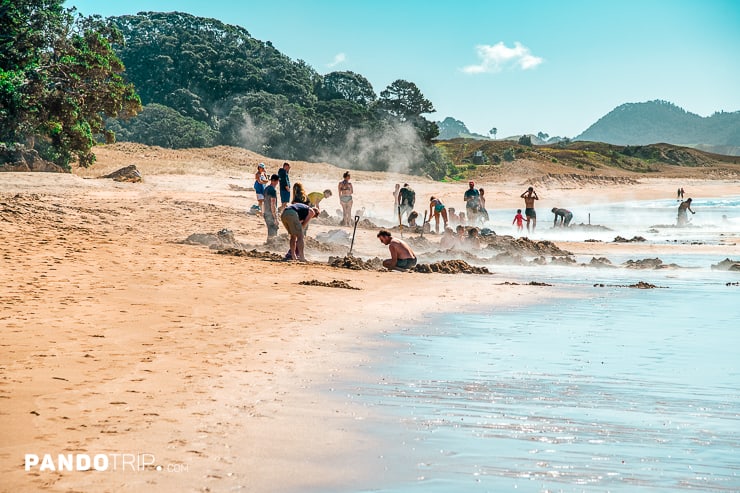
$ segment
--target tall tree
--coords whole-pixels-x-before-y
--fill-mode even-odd
[[[343,99],[366,106],[376,100],[376,95],[370,82],[362,75],[349,71],[330,72],[324,76],[316,91],[320,99],[326,101],[336,99]]]
[[[498,128],[494,127],[489,130],[489,134],[493,135],[494,139],[496,138],[497,130],[497,129]]]
[[[22,142],[37,148],[41,156],[66,168],[74,157],[81,166],[89,166],[95,159],[91,151],[97,136],[104,136],[108,142],[115,137],[105,126],[104,116],[132,116],[141,110],[141,104],[133,86],[125,81],[121,75],[125,68],[112,49],[112,43],[121,41],[120,32],[108,27],[97,17],[76,16],[74,9],[63,9],[61,0],[0,0],[0,62],[0,142]],[[15,43],[7,40],[21,40]]]
[[[378,108],[382,109],[404,121],[418,117],[426,113],[431,113],[436,111],[430,101],[426,99],[416,85],[412,82],[399,79],[395,81],[380,93],[380,97],[377,104]]]

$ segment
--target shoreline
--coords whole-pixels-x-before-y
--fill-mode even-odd
[[[7,246],[1,280],[8,291],[2,303],[4,324],[2,354],[5,377],[0,388],[3,445],[0,449],[0,462],[5,492],[31,487],[38,490],[135,490],[154,487],[162,491],[243,486],[249,491],[288,491],[353,483],[358,471],[332,467],[333,459],[373,448],[375,438],[359,434],[353,426],[369,411],[338,399],[325,404],[325,390],[333,381],[359,375],[357,367],[367,357],[354,349],[368,345],[377,349],[382,332],[418,322],[428,313],[451,313],[564,296],[561,287],[497,286],[502,281],[536,277],[529,272],[486,275],[403,274],[337,269],[322,263],[288,264],[219,255],[205,248],[174,243],[193,233],[233,227],[238,238],[264,239],[259,218],[243,215],[252,196],[228,191],[229,177],[162,177],[140,185],[64,178],[60,180],[14,175],[0,185],[0,202],[6,203],[0,237]],[[151,470],[120,476],[114,473],[24,472],[23,453],[153,453],[160,464],[188,464],[188,472],[155,475]],[[387,252],[372,235],[362,233],[356,245],[358,251],[384,256]],[[322,281],[343,280],[361,291],[297,285],[308,278]],[[580,244],[586,248],[640,251],[640,244]],[[716,191],[729,183],[696,183],[696,190]],[[638,192],[650,195],[664,188],[665,183],[650,183]],[[445,194],[458,196],[460,184],[440,184]],[[614,190],[605,195],[633,195],[635,190]],[[695,251],[695,246],[677,244],[676,251]],[[386,189],[386,181],[376,181],[376,194]],[[330,228],[312,225],[312,234]],[[711,246],[738,253],[738,247]],[[580,190],[578,196],[589,197],[592,190]]]

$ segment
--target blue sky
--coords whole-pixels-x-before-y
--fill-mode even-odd
[[[426,117],[438,121],[450,116],[463,121],[471,131],[487,135],[492,126],[498,128],[497,138],[524,133],[538,133],[574,137],[621,103],[666,99],[692,113],[707,117],[716,111],[740,111],[740,0],[535,0],[523,1],[471,0],[435,2],[427,0],[228,0],[164,0],[108,2],[97,0],[67,0],[65,7],[75,6],[82,14],[121,15],[147,11],[181,11],[245,27],[256,39],[272,42],[276,48],[293,59],[303,59],[321,74],[347,69],[364,75],[378,93],[398,78],[414,82],[438,110]]]

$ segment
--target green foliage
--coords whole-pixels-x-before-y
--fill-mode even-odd
[[[515,160],[515,154],[514,149],[510,147],[504,150],[502,155],[504,160],[508,162],[510,162]]]
[[[331,72],[323,76],[301,61],[293,61],[274,48],[271,43],[256,40],[243,28],[182,13],[148,13],[110,18],[108,22],[122,31],[125,43],[116,47],[127,68],[127,75],[138,89],[150,115],[149,105],[158,104],[157,113],[163,114],[165,106],[185,118],[171,118],[165,133],[145,132],[149,125],[122,124],[119,139],[137,140],[168,147],[176,145],[172,135],[179,133],[194,141],[193,131],[203,131],[203,142],[245,147],[274,158],[307,160],[320,159],[366,169],[384,169],[401,166],[422,173],[444,177],[447,171],[430,143],[440,132],[436,124],[421,116],[435,109],[412,82],[397,79],[377,97],[372,86],[364,76],[350,71]],[[194,121],[205,123],[207,127],[194,125]]]
[[[132,116],[141,109],[140,102],[132,86],[121,77],[124,67],[113,51],[112,43],[120,41],[120,33],[93,17],[73,16],[73,10],[63,10],[61,1],[43,0],[2,1],[0,28],[3,35],[0,41],[0,142],[23,142],[37,149],[40,156],[66,168],[74,157],[81,166],[89,166],[95,160],[91,150],[97,135],[109,141],[114,137],[105,126],[104,116]]]
[[[531,136],[529,135],[522,135],[518,140],[519,145],[527,146],[531,147],[532,145]]]
[[[116,134],[120,139],[139,142],[149,145],[159,145],[164,142],[166,147],[176,149],[180,148],[203,147],[214,146],[218,134],[206,124],[189,117],[183,116],[172,108],[156,104],[151,104],[144,107],[143,111],[136,118],[118,124]]]

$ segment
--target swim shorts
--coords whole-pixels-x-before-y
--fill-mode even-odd
[[[417,260],[416,258],[408,258],[406,259],[398,259],[396,265],[397,268],[402,269],[410,269],[416,266]]]
[[[528,217],[532,218],[536,218],[536,213],[534,208],[526,208],[525,211],[525,216]]]

